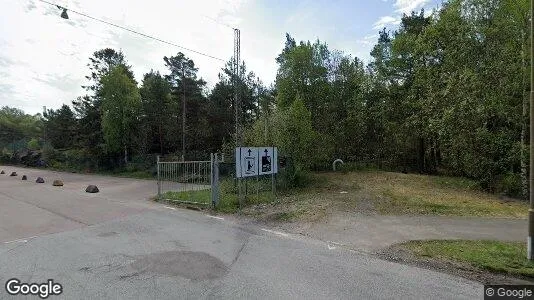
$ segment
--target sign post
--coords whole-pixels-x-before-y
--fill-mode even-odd
[[[274,196],[275,190],[274,177],[278,170],[278,152],[276,147],[268,146],[270,147],[238,147],[235,149],[236,165],[236,177],[239,181],[240,178],[256,177],[256,185],[257,183],[256,192],[259,197],[259,176],[264,175],[271,175],[271,188]],[[239,188],[238,192],[239,194],[240,204],[242,204],[241,200],[242,198],[241,191]],[[245,191],[246,194],[249,191]]]

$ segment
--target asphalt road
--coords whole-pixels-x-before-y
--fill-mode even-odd
[[[335,244],[270,230],[252,225],[243,225],[199,212],[174,209],[147,200],[155,191],[155,182],[21,169],[17,169],[19,177],[0,176],[0,277],[1,287],[10,278],[17,278],[24,282],[44,282],[49,278],[63,285],[63,294],[48,299],[195,299],[199,298],[258,299],[271,298],[286,299],[482,299],[481,284],[444,274],[381,260],[367,254],[349,250]],[[88,194],[83,191],[88,184],[96,184],[102,192],[97,194]],[[65,187],[52,187],[51,181],[59,177],[65,182]],[[35,176],[43,176],[47,182],[43,184],[35,183]],[[11,298],[2,287],[0,298]],[[22,174],[30,175],[26,182],[19,179]],[[16,169],[10,167],[0,167],[9,172]]]

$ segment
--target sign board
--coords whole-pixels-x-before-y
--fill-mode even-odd
[[[278,170],[277,161],[278,156],[276,147],[239,147],[235,149],[236,165],[236,177],[240,178],[271,174],[276,174]]]
[[[259,172],[258,170],[259,175],[276,174],[278,170],[277,157],[277,147],[258,147],[259,167]]]
[[[242,147],[240,148],[236,148],[236,171],[237,177],[249,177],[258,175],[258,165],[257,148],[253,147]]]

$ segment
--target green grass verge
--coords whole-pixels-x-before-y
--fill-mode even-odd
[[[440,260],[451,261],[468,264],[478,269],[490,271],[496,273],[502,273],[512,275],[517,275],[534,278],[534,262],[527,260],[526,244],[521,242],[480,241],[451,240],[412,241],[402,244],[401,247],[408,250],[419,257],[428,257]]]
[[[215,210],[224,213],[236,213],[239,209],[239,200],[237,196],[237,190],[234,181],[230,179],[224,179],[220,181],[219,192],[219,202]],[[211,189],[204,190],[175,192],[168,192],[164,193],[162,198],[171,201],[177,201],[196,202],[201,204],[210,205],[211,203]],[[262,203],[268,203],[274,201],[275,199],[270,191],[266,191],[261,185],[260,181],[251,181],[247,183],[247,187],[251,193],[245,199],[245,205],[250,205]]]
[[[375,206],[381,214],[399,214],[463,216],[503,217],[510,218],[525,218],[528,211],[528,204],[519,200],[507,199],[502,199],[497,195],[483,192],[477,189],[474,181],[468,179],[439,176],[432,176],[413,174],[406,174],[376,171],[370,172],[355,172],[346,174],[344,180],[348,182],[353,182],[361,187],[363,191],[368,192],[375,197]],[[329,181],[340,180],[336,177],[329,175]]]

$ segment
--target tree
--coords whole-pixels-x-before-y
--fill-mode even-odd
[[[72,148],[75,144],[75,140],[78,132],[77,127],[77,123],[74,112],[70,108],[69,106],[64,104],[61,108],[56,110],[50,109],[45,112],[44,115],[45,122],[44,122],[46,133],[47,142],[51,144],[54,148],[61,149]]]
[[[140,89],[141,100],[143,112],[140,121],[147,136],[154,137],[147,140],[148,145],[147,148],[152,151],[155,150],[154,145],[158,144],[159,153],[163,155],[165,150],[165,145],[169,138],[168,133],[170,129],[166,121],[171,118],[171,97],[170,99],[171,87],[167,80],[158,72],[151,71],[150,73],[145,74],[142,82],[142,86]],[[155,137],[157,141],[154,140]]]
[[[128,66],[125,58],[122,52],[110,48],[106,48],[94,52],[92,57],[89,58],[88,66],[90,70],[90,74],[86,78],[90,83],[86,86],[82,86],[91,94],[76,98],[72,103],[76,116],[79,121],[78,142],[79,147],[84,148],[99,164],[104,148],[104,139],[102,131],[102,107],[101,81],[102,77],[106,75],[115,67],[119,65],[123,65],[128,78],[134,81],[134,76],[130,66]]]
[[[128,161],[128,150],[133,148],[138,122],[139,113],[141,106],[141,98],[135,82],[128,75],[127,66],[119,65],[111,69],[109,73],[101,78],[102,112],[102,128],[104,135],[104,139],[108,150],[116,153],[123,150],[123,157],[125,165]]]

